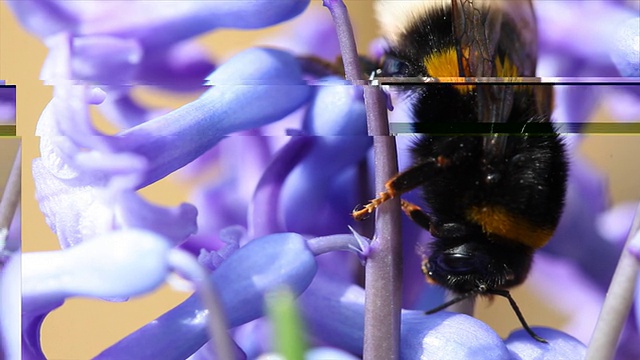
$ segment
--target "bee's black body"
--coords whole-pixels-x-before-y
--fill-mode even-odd
[[[423,267],[427,279],[461,294],[507,294],[504,290],[523,282],[529,271],[534,251],[549,240],[559,221],[564,201],[567,173],[567,161],[563,144],[550,123],[551,92],[549,87],[526,85],[465,85],[440,83],[396,87],[408,104],[416,126],[437,123],[459,124],[461,135],[419,135],[411,148],[414,166],[387,182],[387,191],[360,212],[371,211],[378,203],[417,187],[421,188],[427,211],[423,212],[415,205],[403,202],[403,209],[418,223],[429,230],[434,238]],[[535,75],[535,21],[530,3],[525,0],[485,1],[482,6],[461,0],[440,0],[438,4],[417,1],[407,2],[382,1],[377,12],[389,39],[389,47],[379,73],[382,77],[530,77]],[[548,124],[546,134],[464,134],[464,123],[507,123],[519,130],[529,123]],[[391,22],[392,16],[403,18],[401,26]]]

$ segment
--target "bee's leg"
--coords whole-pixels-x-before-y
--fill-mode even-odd
[[[431,231],[431,227],[432,223],[431,217],[426,213],[418,206],[405,200],[401,200],[401,205],[402,209],[409,218],[417,224],[426,230]]]
[[[418,206],[405,200],[401,200],[401,205],[402,209],[409,218],[417,224],[431,233],[434,237],[443,238],[453,238],[465,236],[471,234],[473,229],[459,223],[440,223],[437,219],[433,219],[428,213],[426,213]]]
[[[355,220],[362,220],[372,213],[374,209],[386,201],[399,195],[414,189],[428,181],[432,176],[435,170],[439,167],[448,165],[448,161],[442,157],[438,157],[414,166],[396,175],[385,184],[386,191],[379,193],[379,197],[372,200],[360,209],[357,209],[352,212],[352,215]]]

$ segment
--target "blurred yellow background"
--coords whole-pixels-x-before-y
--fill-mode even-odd
[[[22,229],[24,252],[58,250],[57,240],[45,222],[34,197],[34,185],[31,176],[31,160],[39,155],[38,140],[34,135],[36,122],[52,95],[52,89],[39,81],[39,73],[47,52],[46,47],[37,39],[24,31],[18,24],[4,2],[0,6],[0,78],[17,85],[17,112],[18,134],[23,138],[23,192],[22,197],[23,225]],[[123,303],[113,303],[84,299],[72,299],[49,315],[43,326],[42,345],[49,359],[87,359],[182,301],[190,294],[173,291],[166,286],[155,293]],[[619,202],[640,199],[640,170],[637,157],[640,152],[640,142],[638,136],[601,136],[588,136],[583,145],[584,152],[592,159],[595,164],[609,175],[613,202]],[[279,31],[281,26],[264,31],[220,31],[204,36],[200,40],[215,49],[215,54],[228,56],[248,47],[257,40]],[[528,319],[535,325],[557,326],[564,320],[563,316],[553,311],[552,306],[544,305],[524,286],[514,291],[514,296]],[[371,40],[378,36],[371,10],[371,1],[347,1],[357,31],[358,45],[362,52],[366,51]],[[505,301],[496,301],[490,308],[482,301],[478,307],[478,317],[490,325],[503,336],[520,325]],[[175,205],[187,199],[186,187],[172,176],[144,190],[143,194],[159,203]],[[173,108],[187,101],[190,97],[181,97],[176,100],[172,98],[149,99]],[[322,11],[319,1],[313,1],[313,6]]]

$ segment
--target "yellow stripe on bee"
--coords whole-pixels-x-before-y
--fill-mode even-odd
[[[437,78],[456,78],[461,76],[459,72],[457,50],[452,47],[439,51],[435,52],[427,56],[423,60],[423,64],[429,76]],[[518,70],[514,63],[506,56],[503,60],[496,56],[494,60],[496,68],[496,77],[509,78],[514,82],[518,76]],[[464,77],[471,77],[471,72],[468,64],[465,59],[469,54],[469,48],[464,48],[465,58],[463,58],[463,65]],[[464,94],[473,90],[475,85],[454,85],[455,89]]]
[[[422,61],[429,76],[437,78],[453,78],[460,77],[457,52],[455,48],[451,47],[431,54],[427,56]],[[470,92],[475,87],[472,85],[453,85],[460,92],[464,94]],[[464,76],[469,76],[469,69],[468,64],[463,64],[463,69],[465,72]],[[465,52],[468,53],[468,47]]]
[[[553,230],[546,228],[537,227],[518,215],[512,214],[502,207],[498,206],[486,206],[484,207],[475,207],[471,208],[467,215],[470,220],[480,225],[485,233],[490,234],[495,234],[507,239],[515,241],[532,248],[536,249],[541,247],[547,243],[553,234]]]

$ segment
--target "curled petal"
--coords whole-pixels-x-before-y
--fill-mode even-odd
[[[74,296],[82,296],[108,298],[125,298],[151,291],[161,284],[169,273],[167,254],[170,248],[167,240],[152,233],[136,230],[127,230],[108,234],[66,250],[23,254],[22,261],[22,353],[24,359],[45,359],[40,346],[40,329],[46,315],[52,310],[62,305],[66,298]]]
[[[112,232],[67,250],[36,253],[27,253],[23,255],[22,278],[23,312],[28,313],[48,311],[62,300],[70,296],[113,297],[127,297],[145,293],[155,288],[163,282],[169,271],[166,256],[170,246],[166,239],[149,232],[137,230],[128,230]]]
[[[537,359],[544,360],[561,359],[574,360],[584,359],[586,354],[586,346],[576,339],[569,335],[557,330],[549,328],[531,328],[534,332],[549,342],[547,344],[541,343],[535,340],[524,330],[519,330],[511,334],[505,341],[508,348],[514,359]]]
[[[290,141],[275,154],[273,160],[265,170],[258,183],[248,210],[248,221],[250,232],[253,236],[263,236],[270,233],[281,232],[285,229],[282,225],[279,200],[281,192],[282,184],[291,171],[306,155],[313,144],[313,137],[292,137]]]
[[[137,193],[131,192],[122,192],[120,204],[126,205],[115,208],[115,219],[119,225],[124,228],[138,228],[150,230],[157,234],[165,237],[174,244],[181,242],[189,236],[197,231],[196,216],[197,218],[197,209],[191,204],[183,203],[174,208],[156,206],[142,199]]]
[[[280,119],[297,109],[306,102],[310,94],[310,89],[303,82],[299,68],[293,56],[281,51],[255,48],[244,51],[221,66],[209,78],[210,83],[215,85],[197,100],[165,115],[127,130],[110,139],[111,146],[117,151],[134,152],[147,158],[151,166],[139,187],[145,186],[186,165],[218,143],[225,136],[234,132],[258,127]],[[264,86],[254,86],[256,82]]]

